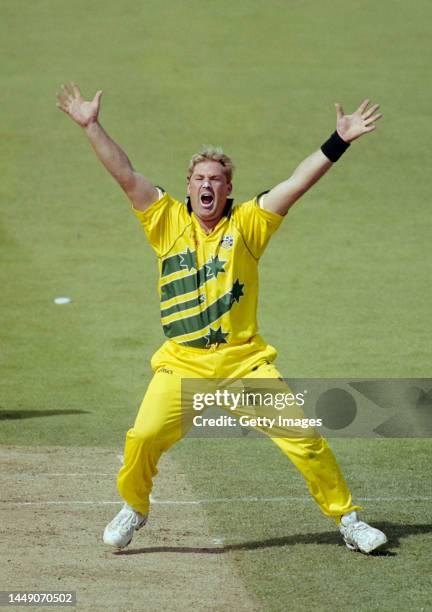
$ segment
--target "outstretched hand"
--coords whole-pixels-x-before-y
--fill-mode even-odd
[[[376,129],[374,123],[382,117],[382,113],[377,113],[380,104],[372,104],[370,107],[370,99],[365,99],[354,113],[350,115],[345,115],[342,107],[340,103],[335,103],[337,118],[336,130],[341,138],[346,142],[350,142],[367,133],[371,132]]]
[[[82,127],[86,127],[91,123],[97,121],[101,101],[102,91],[98,90],[92,101],[85,101],[78,86],[73,82],[68,85],[62,85],[61,91],[57,93],[57,102],[56,106],[71,117],[76,123]]]

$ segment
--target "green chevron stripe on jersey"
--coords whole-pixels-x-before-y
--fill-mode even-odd
[[[219,328],[215,330],[210,327],[208,332],[204,335],[200,337],[190,341],[180,342],[181,345],[189,346],[197,348],[207,348],[213,344],[218,344],[227,343],[226,337],[230,334],[228,332],[224,332],[220,325]]]
[[[201,294],[199,296],[181,303],[175,304],[167,308],[161,310],[161,319],[175,313],[176,312],[180,312],[197,306],[201,304],[205,301],[205,296]]]
[[[182,342],[178,342],[183,346],[188,346],[196,348],[207,348],[211,345],[210,344],[207,340],[207,336],[206,335],[198,338],[194,340],[190,341]]]
[[[198,270],[191,274],[167,283],[161,286],[161,302],[169,300],[177,296],[180,296],[197,290],[207,281],[217,277],[219,273],[224,272],[224,265],[228,262],[220,260],[218,254],[207,262]],[[188,264],[181,264],[186,266]],[[190,252],[192,256],[194,254]]]
[[[173,273],[186,270],[190,271],[195,268],[197,270],[196,257],[196,251],[191,251],[188,247],[185,251],[181,252],[166,258],[162,262],[162,268],[161,277],[167,276]]]
[[[234,302],[239,302],[240,298],[244,295],[243,289],[244,285],[237,279],[234,283],[231,290],[229,291],[201,312],[195,315],[179,319],[163,326],[164,334],[169,338],[173,338],[198,331],[206,328],[230,310]]]

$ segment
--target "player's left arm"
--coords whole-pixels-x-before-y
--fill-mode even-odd
[[[265,209],[280,215],[285,215],[293,204],[305,193],[328,171],[353,140],[371,132],[377,127],[373,124],[383,116],[378,112],[379,104],[372,104],[366,98],[352,115],[345,115],[340,103],[335,103],[337,119],[336,131],[324,145],[301,162],[290,177],[273,188],[262,199],[261,206]]]

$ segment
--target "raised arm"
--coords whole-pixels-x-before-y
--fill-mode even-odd
[[[285,215],[291,206],[327,172],[352,141],[367,133],[372,132],[375,128],[374,122],[381,118],[381,114],[377,112],[379,108],[378,104],[371,104],[367,98],[352,115],[345,115],[339,102],[335,104],[337,118],[336,131],[324,145],[305,159],[295,170],[290,178],[274,187],[271,191],[264,196],[262,203],[263,208],[281,215]]]
[[[85,132],[93,148],[101,162],[125,192],[136,209],[144,210],[158,199],[158,191],[150,181],[142,175],[135,171],[125,152],[114,142],[99,123],[98,118],[101,101],[102,91],[97,92],[92,101],[85,101],[78,86],[73,83],[63,87],[57,95],[57,107],[71,117]]]

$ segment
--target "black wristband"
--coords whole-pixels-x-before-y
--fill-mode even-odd
[[[325,143],[321,146],[321,150],[326,157],[332,162],[336,162],[342,155],[350,145],[350,143],[345,142],[339,135],[336,130]]]

